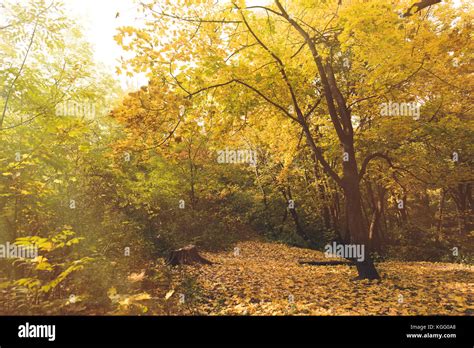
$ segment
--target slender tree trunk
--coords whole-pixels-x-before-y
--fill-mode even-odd
[[[307,242],[310,243],[311,241],[301,224],[299,216],[295,207],[291,208],[287,208],[289,211],[295,225],[295,229],[297,234],[301,237]],[[285,198],[287,204],[289,200],[293,200],[290,187],[288,185],[286,188],[286,193],[282,188],[282,193]]]
[[[288,214],[288,210],[285,206],[284,215],[282,221],[281,220],[280,234],[284,233],[283,232],[284,225],[286,221]]]
[[[443,216],[443,212],[445,199],[445,191],[442,187],[440,194],[440,197],[438,213],[438,218],[437,239],[440,240],[442,239]]]
[[[407,204],[407,195],[404,193],[402,200],[403,202],[403,207],[404,208],[400,209],[400,214],[402,221],[402,223],[405,227],[408,223],[408,219]]]
[[[459,183],[455,189],[451,190],[454,201],[457,209],[457,216],[459,232],[461,235],[465,235],[469,231],[471,230],[471,221],[470,216],[472,216],[472,196],[471,187],[470,183],[465,184]]]
[[[294,222],[296,231],[298,235],[300,235],[304,240],[308,242],[310,241],[308,236],[306,234],[301,224],[299,216],[295,208],[291,209],[289,209],[290,211],[290,213]]]
[[[263,213],[265,221],[264,220],[265,227],[267,230],[270,225],[269,221],[270,221],[269,217],[268,204],[268,200],[266,191],[262,183],[260,178],[260,174],[257,163],[255,163],[254,171],[255,177],[255,181],[259,188],[262,194],[264,209]]]
[[[316,158],[314,158],[314,173],[316,181],[317,188],[322,199],[323,203],[322,202],[321,214],[323,218],[325,228],[328,230],[331,228],[330,213],[327,201],[327,196],[325,188],[323,183],[321,181],[320,183],[321,177],[320,172],[318,166],[318,162]]]
[[[383,248],[386,244],[386,233],[387,229],[386,224],[386,220],[384,226],[381,221],[385,219],[385,195],[387,191],[387,189],[381,185],[377,185],[377,208],[379,212],[379,224],[378,226],[379,238],[381,246],[380,251],[383,251]]]
[[[336,187],[335,190],[333,198],[333,203],[331,211],[332,219],[332,225],[334,230],[337,234],[341,235],[341,231],[340,218],[341,214],[340,213],[340,204],[339,193]]]
[[[379,196],[376,198],[373,191],[371,183],[367,180],[367,191],[369,198],[370,205],[372,210],[372,215],[369,227],[369,241],[371,250],[379,252],[381,251],[382,240],[381,235],[381,228],[380,224],[382,209],[382,203]]]

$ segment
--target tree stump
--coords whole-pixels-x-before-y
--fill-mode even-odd
[[[196,245],[189,245],[182,248],[172,251],[166,261],[166,264],[174,266],[178,265],[182,265],[186,264],[186,265],[198,263],[201,264],[212,264],[212,262],[206,259],[199,255]]]

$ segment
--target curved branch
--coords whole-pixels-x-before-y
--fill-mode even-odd
[[[231,79],[229,81],[208,86],[202,88],[198,90],[191,93],[187,92],[188,94],[187,98],[191,98],[194,96],[207,90],[222,87],[233,83],[237,83],[242,85],[248,88],[257,94],[261,97],[266,101],[277,108],[294,121],[300,124],[300,120],[299,120],[293,116],[282,106],[268,97],[263,93],[253,86],[241,80],[237,79]]]
[[[390,167],[396,170],[402,171],[407,173],[417,180],[426,184],[433,184],[429,182],[420,178],[416,175],[410,170],[406,168],[394,165],[390,157],[386,154],[378,152],[376,152],[366,157],[363,162],[361,166],[361,169],[359,173],[359,181],[362,179],[366,172],[368,164],[372,159],[379,158],[385,159],[387,163],[388,163]]]
[[[372,159],[379,158],[385,159],[390,166],[390,167],[394,168],[393,162],[392,161],[390,157],[386,154],[378,152],[369,155],[363,160],[359,174],[359,181],[361,181],[361,180],[365,174],[369,163]]]

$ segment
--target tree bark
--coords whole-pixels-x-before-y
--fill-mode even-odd
[[[440,240],[442,239],[443,216],[444,209],[445,195],[445,191],[442,187],[440,194],[439,206],[438,211],[438,218],[437,239]]]
[[[471,230],[471,223],[472,209],[473,211],[471,184],[469,183],[459,183],[456,188],[451,190],[452,194],[457,210],[457,217],[459,229],[459,233],[462,235],[468,234],[466,233]]]
[[[380,277],[376,269],[370,254],[370,250],[368,236],[368,230],[364,223],[361,201],[361,197],[358,176],[350,175],[349,170],[351,169],[347,169],[348,173],[345,177],[345,185],[344,189],[346,201],[345,204],[345,210],[347,218],[349,231],[351,239],[351,243],[363,246],[363,261],[355,261],[355,264],[358,271],[358,279],[379,279]]]
[[[384,207],[384,201],[385,189],[376,184],[377,190],[377,195],[374,194],[371,183],[367,180],[367,190],[372,210],[372,216],[369,227],[369,241],[371,250],[382,252],[382,246],[384,243],[384,239],[382,231],[381,221]]]
[[[291,208],[287,207],[287,211],[288,209],[295,225],[295,230],[298,235],[307,243],[311,243],[310,239],[304,230],[300,221],[300,219],[295,207]],[[291,189],[288,182],[288,186],[285,187],[285,189],[281,189],[282,194],[288,204],[289,200],[293,200]]]
[[[199,255],[196,245],[188,245],[188,246],[172,251],[166,261],[166,264],[174,266],[178,265],[193,264],[197,263],[200,264],[212,264],[212,262],[206,259]]]
[[[325,228],[328,230],[331,228],[330,213],[330,212],[327,201],[327,196],[326,191],[324,185],[320,180],[321,180],[321,176],[319,171],[317,158],[314,158],[314,172],[316,183],[317,188],[320,195],[323,201],[323,203],[321,209],[321,215],[322,215]]]

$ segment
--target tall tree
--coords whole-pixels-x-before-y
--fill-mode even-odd
[[[248,100],[255,100],[252,108],[255,113],[271,108],[298,125],[318,165],[336,184],[344,194],[346,226],[349,233],[349,242],[365,246],[364,260],[356,263],[360,279],[375,279],[379,277],[370,255],[368,222],[363,213],[361,183],[371,162],[380,159],[392,163],[383,148],[363,155],[357,146],[364,129],[373,117],[373,111],[359,107],[366,101],[374,100],[380,102],[393,96],[394,92],[412,79],[419,71],[426,53],[419,46],[421,42],[417,35],[433,33],[435,29],[420,18],[408,22],[398,14],[399,9],[379,0],[363,1],[352,1],[348,4],[301,1],[284,2],[276,0],[267,5],[247,5],[245,1],[227,2],[217,5],[212,2],[187,2],[185,7],[155,2],[142,4],[150,19],[144,29],[123,28],[116,38],[127,49],[141,53],[123,65],[129,69],[146,72],[169,83],[176,93],[182,93],[189,99],[210,99],[221,105],[232,103],[237,110],[228,112],[229,117],[240,117],[240,105],[248,104]],[[331,151],[324,140],[340,148],[340,153],[336,156],[337,168],[330,163]],[[318,119],[327,119],[332,130],[330,134],[314,126]],[[397,53],[392,52],[394,45],[398,47]],[[361,113],[354,116],[354,109]]]

